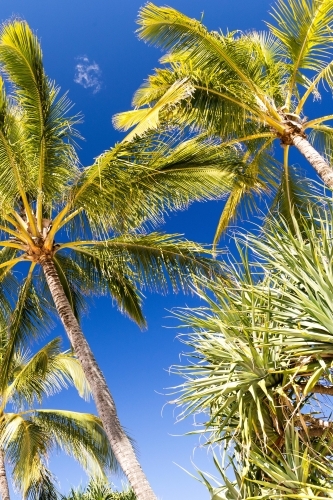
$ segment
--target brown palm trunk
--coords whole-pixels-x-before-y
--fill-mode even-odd
[[[157,500],[143,472],[130,443],[120,424],[117,414],[115,404],[104,377],[98,365],[70,306],[58,276],[56,268],[52,260],[46,256],[42,256],[40,262],[42,267],[58,313],[77,357],[81,364],[87,380],[90,386],[95,403],[106,433],[113,451],[120,465],[128,479],[135,493],[138,500]]]
[[[10,500],[9,489],[5,467],[4,454],[2,449],[0,449],[0,492],[1,500]]]
[[[309,162],[316,171],[319,176],[325,184],[327,186],[333,190],[333,169],[325,160],[315,149],[309,142],[307,139],[299,135],[295,135],[292,139],[294,145],[299,151]]]

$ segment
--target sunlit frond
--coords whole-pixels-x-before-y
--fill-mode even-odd
[[[242,152],[235,146],[224,146],[217,140],[211,140],[204,137],[192,138],[179,144],[180,137],[177,132],[158,137],[155,133],[129,143],[121,144],[98,158],[95,164],[84,171],[77,185],[73,189],[73,207],[83,208],[93,229],[98,227],[99,231],[112,227],[115,231],[123,232],[139,226],[146,221],[153,223],[161,222],[165,211],[185,208],[193,201],[220,198],[229,190],[235,175],[243,167]]]
[[[186,99],[192,95],[194,89],[188,79],[186,79],[174,82],[155,105],[151,107],[118,114],[113,117],[113,123],[116,129],[127,130],[136,124],[136,126],[126,137],[123,141],[131,141],[134,137],[143,135],[148,130],[153,129],[157,129],[160,124],[160,113],[164,111],[168,112],[176,107],[179,102]]]
[[[36,401],[40,404],[45,396],[50,396],[58,392],[63,388],[67,388],[69,384],[74,385],[78,390],[80,395],[87,398],[89,395],[89,388],[86,381],[80,364],[76,358],[71,353],[61,352],[60,347],[60,339],[56,338],[47,344],[29,359],[25,360],[26,356],[23,357],[21,362],[20,356],[16,355],[11,369],[15,375],[11,382],[4,392],[2,404],[5,405],[11,400],[19,407],[27,406],[31,407]]]
[[[272,10],[272,15],[278,26],[267,23],[271,31],[283,44],[291,63],[288,101],[288,105],[290,105],[291,96],[294,91],[298,76],[301,69],[309,69],[317,71],[321,69],[326,62],[330,54],[329,45],[332,39],[333,17],[333,8],[331,0],[287,0],[277,0],[276,5]]]

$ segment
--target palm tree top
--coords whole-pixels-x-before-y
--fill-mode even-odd
[[[126,138],[130,140],[148,130],[167,124],[221,138],[221,149],[237,143],[242,145],[243,168],[236,175],[218,225],[214,241],[216,246],[222,233],[242,208],[245,215],[257,209],[257,195],[274,194],[273,206],[278,206],[286,217],[295,206],[302,213],[302,193],[300,188],[306,181],[302,175],[295,175],[289,163],[289,146],[295,146],[312,165],[327,186],[333,187],[333,173],[329,163],[332,153],[332,115],[306,117],[309,98],[319,99],[321,89],[333,90],[332,69],[332,46],[333,8],[330,0],[278,0],[272,10],[271,22],[266,23],[268,30],[261,32],[219,32],[207,30],[201,21],[190,18],[173,8],[148,3],[139,11],[137,32],[140,39],[162,48],[167,53],[161,58],[162,67],[147,79],[134,95],[133,110],[118,114],[113,118],[116,128],[126,130],[136,125]],[[272,152],[274,142],[278,141],[284,148],[283,167]],[[270,167],[275,162],[275,173]]]

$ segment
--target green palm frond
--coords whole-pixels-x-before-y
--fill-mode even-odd
[[[58,392],[63,388],[67,388],[69,384],[74,385],[82,397],[89,398],[89,388],[86,381],[80,364],[71,352],[60,352],[60,339],[56,338],[46,345],[30,358],[26,359],[27,355],[20,356],[16,354],[11,368],[13,371],[12,380],[4,392],[2,403],[4,407],[11,399],[19,408],[25,405],[32,406],[36,399],[39,405],[45,396],[50,396]]]
[[[290,83],[292,92],[300,69],[305,69],[320,70],[325,63],[330,53],[327,47],[328,42],[330,42],[332,36],[331,32],[333,25],[333,8],[330,0],[291,0],[287,2],[284,0],[278,0],[275,7],[272,10],[272,15],[278,26],[267,23],[272,32],[283,44],[290,60],[292,65],[291,81]]]
[[[31,483],[33,483],[39,477],[40,455],[46,454],[47,449],[50,444],[50,436],[37,425],[31,421],[25,419],[21,414],[13,414],[7,413],[4,418],[1,427],[1,434],[0,439],[1,445],[5,452],[7,460],[13,465],[13,470],[12,474],[15,485],[19,487],[21,491],[26,491]]]
[[[175,235],[156,233],[118,236],[113,239],[100,242],[80,242],[64,244],[59,248],[70,248],[76,252],[83,253],[90,256],[98,261],[105,279],[112,281],[113,268],[117,269],[123,269],[125,274],[140,286],[146,287],[152,290],[166,291],[169,279],[174,292],[180,288],[186,290],[196,275],[211,276],[218,275],[221,270],[220,264],[204,256],[211,252],[197,244],[180,238]]]
[[[192,95],[194,89],[188,80],[186,79],[174,83],[164,94],[158,102],[152,108],[146,108],[135,111],[130,111],[126,113],[116,114],[113,118],[113,125],[118,129],[123,130],[127,130],[134,125],[138,125],[126,136],[125,141],[131,141],[134,137],[143,135],[147,130],[159,128],[160,122],[160,113],[175,108],[180,101],[185,100]]]
[[[179,103],[175,109],[163,114],[166,120],[183,125],[190,125],[208,130],[210,133],[225,136],[231,134],[248,135],[244,132],[250,118],[261,120],[256,115],[258,101],[253,102],[254,97],[237,77],[229,65],[220,60],[216,66],[210,64],[211,54],[208,46],[204,65],[201,60],[197,62],[188,46],[187,38],[180,37],[182,52],[173,52],[161,60],[169,66],[155,71],[135,94],[133,100],[133,105],[137,108],[146,105],[153,105],[178,79],[189,78],[194,90],[192,97]],[[220,36],[221,50],[233,45],[237,47],[237,53],[243,50],[242,61],[239,66],[248,70],[250,64],[254,65],[252,77],[256,79],[269,98],[274,100],[276,106],[282,106],[285,99],[284,84],[286,70],[280,56],[281,48],[278,40],[271,35],[263,33],[251,33],[243,36],[238,33],[224,38]],[[217,36],[215,32],[211,36],[216,42]],[[138,109],[132,111],[133,115],[142,111]],[[146,11],[141,14],[145,20]],[[189,24],[194,20],[188,20]],[[205,64],[210,65],[206,69]]]
[[[7,462],[11,464],[13,481],[18,490],[22,492],[24,497],[33,499],[39,494],[55,494],[53,477],[47,466],[50,453],[62,450],[74,458],[94,477],[104,477],[105,473],[120,471],[118,463],[112,451],[100,420],[94,415],[63,410],[54,410],[32,409],[35,402],[40,404],[45,396],[50,396],[70,384],[76,387],[82,397],[88,397],[90,391],[80,364],[71,352],[60,352],[60,339],[54,339],[32,356],[26,352],[15,352],[11,360],[7,377],[7,387],[1,392],[0,446],[4,453]],[[6,354],[6,349],[11,349],[11,345],[5,339],[1,345],[1,357]],[[10,404],[10,413],[5,412]],[[21,411],[13,413],[13,409]]]
[[[145,321],[141,307],[141,296],[129,272],[129,268],[125,269],[118,263],[111,259],[106,262],[102,255],[102,259],[97,253],[91,253],[89,247],[88,248],[70,255],[68,257],[59,253],[56,254],[55,260],[60,278],[64,283],[63,287],[75,313],[82,313],[83,307],[79,310],[76,304],[84,304],[87,296],[97,295],[105,295],[109,293],[116,302],[121,312],[127,315],[136,322],[139,326],[145,326]]]
[[[221,236],[233,220],[235,220],[240,213],[245,213],[247,220],[253,212],[258,211],[256,199],[256,195],[264,194],[269,195],[276,187],[279,172],[279,168],[271,155],[267,151],[270,146],[270,142],[265,143],[251,155],[252,143],[245,155],[247,162],[243,172],[236,177],[233,187],[224,206],[215,234],[213,244],[215,248]]]
[[[0,380],[0,386],[3,391],[7,383],[11,363],[17,349],[28,339],[32,336],[36,338],[41,336],[47,332],[53,323],[49,304],[37,292],[33,282],[33,278],[34,264],[32,264],[27,277],[24,281],[23,285],[20,289],[15,308],[12,313],[9,319],[8,330],[8,347],[2,361]]]
[[[104,477],[105,471],[119,473],[120,471],[118,463],[114,456],[99,418],[90,414],[59,410],[36,410],[31,417],[31,421],[42,429],[48,435],[52,445],[64,451],[69,455],[73,457],[93,476],[97,476]]]
[[[289,167],[287,172],[282,172],[281,180],[269,212],[266,217],[266,223],[268,226],[271,217],[281,216],[292,232],[295,232],[295,219],[297,222],[297,228],[302,230],[304,224],[307,224],[307,216],[310,204],[317,205],[316,197],[319,195],[319,192],[311,181],[299,174],[295,167]]]
[[[36,36],[32,32],[27,23],[23,21],[14,21],[3,25],[0,35],[0,59],[3,69],[16,88],[16,98],[18,106],[22,109],[21,115],[24,122],[25,137],[24,146],[25,162],[29,167],[29,180],[34,189],[35,196],[39,197],[37,205],[37,212],[41,210],[42,201],[36,190],[40,190],[43,194],[44,202],[48,203],[55,193],[62,194],[71,177],[75,176],[77,172],[77,158],[74,148],[66,139],[77,135],[73,127],[78,119],[66,117],[71,105],[66,96],[57,100],[59,90],[55,86],[46,76],[43,67],[41,49]],[[36,216],[40,219],[45,215],[41,213]]]
[[[174,9],[166,7],[158,7],[151,3],[147,3],[140,11],[138,21],[140,27],[138,31],[139,37],[173,52],[185,52],[190,55],[195,67],[209,68],[213,71],[222,64],[226,65],[234,75],[235,79],[253,92],[260,99],[261,93],[255,77],[257,68],[256,64],[249,59],[251,48],[248,43],[235,45],[231,36],[224,37],[220,34],[207,32],[200,22],[189,18]],[[253,104],[257,110],[257,104]]]
[[[83,208],[92,226],[103,227],[103,222],[109,227],[122,232],[138,226],[147,220],[157,223],[162,221],[164,211],[186,208],[190,202],[205,199],[214,199],[222,197],[228,190],[236,174],[243,165],[241,150],[233,145],[223,145],[217,140],[211,140],[204,137],[193,138],[179,144],[179,134],[167,134],[161,137],[153,133],[131,143],[119,144],[112,150],[99,157],[95,164],[84,171],[77,185],[73,188],[74,208]],[[92,200],[99,200],[95,204]]]
[[[45,464],[40,461],[38,465],[38,474],[34,479],[29,485],[24,493],[27,500],[34,500],[37,498],[40,500],[58,500],[59,496],[55,486],[56,479],[55,478],[45,465]]]

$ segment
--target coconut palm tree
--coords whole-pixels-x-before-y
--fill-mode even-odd
[[[118,491],[111,486],[108,482],[98,479],[91,479],[88,484],[85,490],[81,488],[72,488],[67,495],[62,497],[63,500],[136,500],[135,494],[130,488],[126,488],[121,491]]]
[[[331,0],[278,0],[272,10],[272,22],[267,24],[268,32],[209,32],[201,22],[190,18],[170,7],[160,7],[148,2],[140,11],[138,37],[167,51],[161,61],[165,66],[156,70],[136,93],[133,100],[134,110],[116,115],[113,120],[116,128],[125,130],[140,123],[126,138],[130,140],[149,129],[166,123],[222,138],[221,149],[237,143],[242,144],[244,155],[244,167],[235,178],[217,228],[214,243],[218,242],[220,236],[241,206],[255,207],[254,195],[267,190],[267,173],[272,169],[266,158],[276,140],[284,147],[283,165],[278,176],[270,179],[270,187],[278,186],[274,204],[287,216],[294,207],[302,206],[302,194],[309,188],[299,171],[295,179],[288,160],[291,146],[295,147],[308,161],[328,188],[333,188],[333,172],[329,160],[332,149],[332,115],[306,117],[309,98],[319,99],[321,89],[333,90],[332,30],[333,26],[333,5]]]
[[[15,20],[2,26],[0,33],[0,62],[2,73],[9,83],[7,92],[4,82],[0,80],[0,227],[1,316],[8,322],[9,347],[2,364],[0,386],[4,391],[12,357],[21,343],[45,330],[55,310],[62,322],[75,353],[83,368],[105,430],[117,460],[128,478],[139,500],[155,498],[138,462],[131,445],[120,425],[112,396],[80,327],[79,319],[90,295],[109,294],[121,310],[140,325],[144,326],[141,289],[145,287],[164,292],[170,284],[173,290],[187,290],[191,279],[200,274],[211,277],[220,266],[203,256],[208,252],[198,245],[175,236],[148,232],[149,224],[160,222],[166,210],[185,208],[190,201],[218,197],[227,192],[243,163],[241,151],[235,145],[221,151],[216,142],[201,138],[193,138],[180,145],[178,136],[168,132],[168,128],[160,135],[149,133],[132,142],[124,141],[99,156],[93,165],[85,168],[80,167],[75,148],[77,116],[69,116],[70,104],[66,96],[59,97],[59,90],[44,72],[40,45],[26,22]],[[9,314],[11,300],[18,289],[15,312]],[[13,273],[18,265],[21,274]]]
[[[175,370],[185,378],[177,401],[181,408],[180,417],[201,412],[201,421],[206,417],[202,430],[209,444],[221,444],[225,462],[216,461],[222,480],[217,488],[213,487],[211,477],[202,475],[214,499],[259,498],[333,498],[332,472],[333,432],[332,412],[333,394],[333,330],[332,326],[333,274],[332,260],[333,206],[331,199],[324,200],[320,211],[308,212],[308,222],[293,233],[282,218],[275,220],[258,235],[239,236],[239,248],[245,247],[240,265],[235,262],[229,267],[230,286],[212,283],[211,290],[215,295],[202,295],[208,303],[208,307],[178,312],[182,325],[190,328],[191,333],[182,339],[192,350],[187,355],[189,362]]]
[[[58,449],[64,451],[78,461],[92,476],[105,477],[105,472],[119,471],[119,467],[111,449],[100,420],[95,415],[65,410],[43,409],[39,406],[45,397],[50,396],[71,385],[77,389],[81,397],[89,398],[90,390],[83,373],[81,365],[71,352],[60,352],[60,339],[56,338],[32,355],[26,351],[16,351],[7,370],[7,386],[1,391],[0,437],[0,492],[2,500],[9,499],[8,481],[5,466],[5,461],[11,466],[14,485],[22,494],[24,498],[57,498],[53,477],[48,468],[48,458],[51,452]],[[1,331],[1,342],[0,351],[1,359],[5,358],[8,345],[6,330]]]

